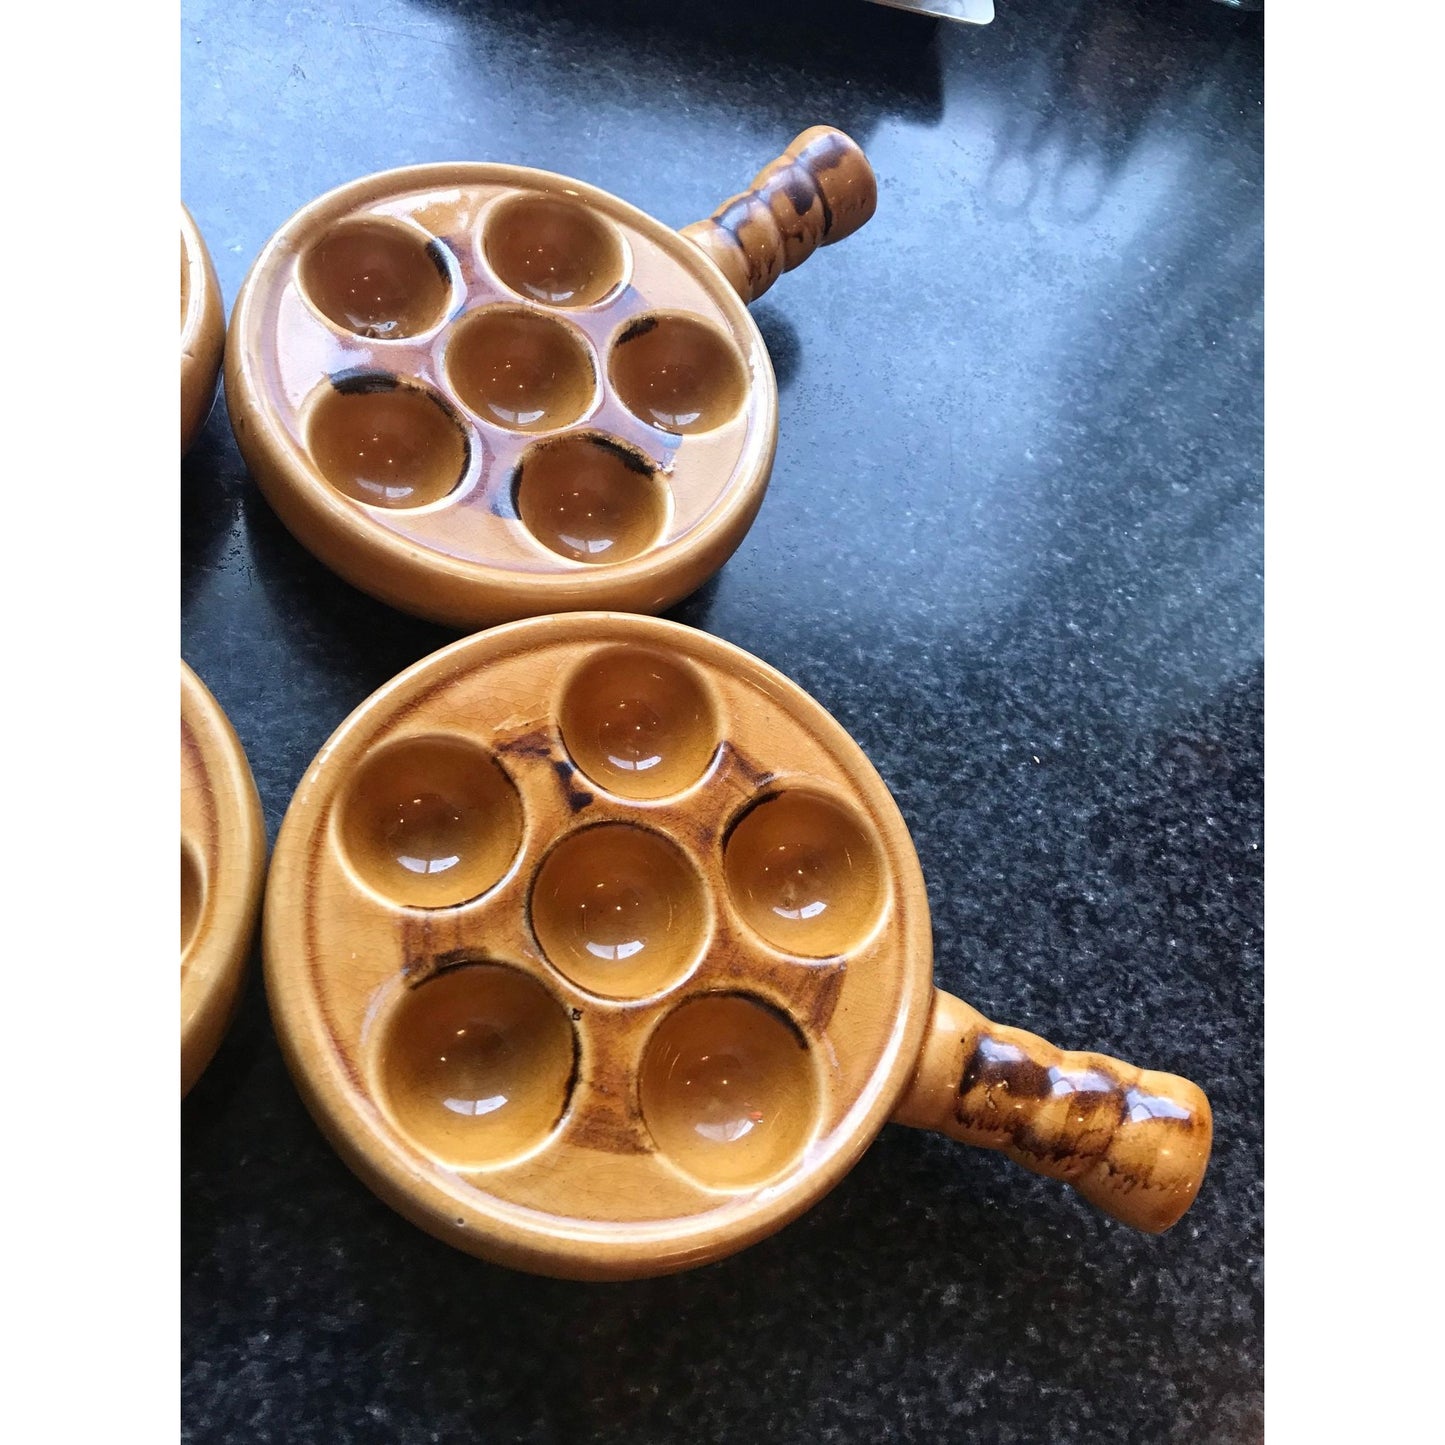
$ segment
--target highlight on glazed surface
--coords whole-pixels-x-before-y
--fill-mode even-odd
[[[643,997],[678,983],[698,959],[710,929],[706,882],[683,853],[661,834],[626,822],[604,823],[569,834],[548,854],[538,872],[528,902],[533,927],[547,961],[569,980],[591,993],[612,998]]]
[[[638,557],[654,546],[666,527],[669,511],[666,484],[642,453],[633,452],[605,435],[572,432],[536,443],[521,456],[514,473],[512,500],[519,522],[531,538],[555,556],[596,568]]]
[[[380,218],[340,222],[300,256],[297,279],[302,293],[327,321],[344,330],[372,340],[398,340],[427,332],[440,324],[451,308],[456,283],[444,255],[431,245],[429,236],[420,229]]]
[[[415,907],[450,906],[479,896],[502,879],[521,845],[523,825],[522,805],[514,784],[492,755],[463,734],[418,735],[377,751],[357,770],[336,818],[341,849],[362,881],[382,895]]]
[[[1065,1052],[1030,1032],[995,1024],[961,1000],[939,990],[917,1076],[899,1108],[897,1121],[942,1132],[964,1143],[999,1150],[1033,1172],[1070,1183],[1094,1206],[1133,1228],[1156,1234],[1173,1226],[1191,1206],[1202,1182],[1212,1148],[1212,1115],[1207,1098],[1196,1084],[1172,1074],[1143,1070],[1098,1053]]]
[[[722,746],[721,724],[712,692],[699,671],[685,660],[633,646],[598,651],[577,668],[564,688],[558,707],[558,721],[568,754],[594,785],[627,798],[654,799],[677,793],[698,781]]]
[[[260,902],[265,863],[265,835],[259,798],[241,745],[222,708],[184,661],[181,665],[181,867],[180,890],[181,969],[181,1090],[183,1098],[209,1062],[224,1035],[239,998]]]
[[[374,507],[393,509],[425,506],[442,500],[458,488],[469,467],[470,444],[467,432],[443,400],[419,385],[401,384],[387,374],[336,379],[319,389],[307,413],[307,435],[312,458],[321,476],[342,495]]]
[[[483,961],[454,964],[403,995],[389,1017],[373,1058],[378,1090],[399,1131],[430,1157],[450,1168],[483,1168],[504,1163],[538,1146],[558,1124],[566,1109],[576,1072],[576,1041],[565,1007],[535,978],[513,967]]]
[[[704,634],[652,619],[588,613],[539,619],[468,638],[405,673],[345,723],[299,791],[281,831],[267,897],[267,990],[290,1066],[318,1119],[366,1181],[417,1223],[464,1249],[548,1273],[616,1278],[676,1269],[739,1248],[795,1214],[845,1172],[911,1076],[930,998],[925,900],[902,820],[866,760],[823,711],[759,662]],[[768,936],[737,902],[737,880],[782,908],[800,876],[808,898]],[[772,815],[764,840],[739,863],[740,819]],[[790,878],[768,875],[781,856]]]
[[[611,378],[617,394],[631,413],[665,432],[684,434],[712,431],[734,417],[746,401],[748,380],[736,350],[717,328],[685,314],[647,314],[630,323],[619,335],[610,355]]]
[[[777,391],[764,343],[742,302],[820,246],[848,235],[872,215],[877,189],[863,153],[841,132],[813,127],[711,221],[676,232],[602,190],[537,170],[490,164],[421,165],[361,179],[321,197],[293,217],[263,250],[238,296],[227,346],[227,399],[245,462],[285,525],[330,568],[379,599],[433,620],[468,628],[583,606],[656,613],[692,591],[724,563],[751,524],[768,481],[776,445]],[[460,443],[448,437],[439,417],[457,427]]]
[[[815,1065],[806,1037],[784,1013],[743,994],[714,993],[688,999],[665,1017],[649,1039],[640,1073],[640,1103],[643,1116],[657,1145],[699,1182],[716,1187],[756,1185],[776,1177],[797,1159],[815,1126],[819,1105]]]
[[[568,308],[597,305],[621,288],[628,275],[629,251],[616,226],[591,210],[563,198],[541,194],[523,194],[495,206],[482,239],[487,262],[501,283],[519,295],[547,305]]]
[[[874,215],[877,202],[877,181],[863,152],[848,136],[831,127],[815,126],[798,135],[783,153],[756,174],[748,190],[724,202],[709,219],[686,227],[682,232],[712,260],[745,302],[751,302],[765,293],[783,273],[802,263],[817,247],[829,245],[854,233]]]
[[[221,367],[225,337],[225,322],[219,285],[209,253],[192,217],[183,204],[181,208],[180,340],[181,361],[181,456],[189,451],[211,411]]]
[[[866,757],[819,705],[766,665],[712,636],[656,619],[590,612],[538,618],[469,637],[416,664],[361,706],[326,745],[284,821],[268,892],[265,953],[274,1020],[294,1076],[318,1120],[368,1184],[413,1221],[465,1250],[547,1274],[612,1279],[681,1269],[741,1248],[792,1218],[838,1181],[889,1118],[1002,1152],[1029,1169],[1068,1182],[1099,1208],[1142,1231],[1168,1229],[1193,1202],[1208,1161],[1212,1128],[1207,1100],[1192,1083],[1095,1054],[1066,1054],[1035,1035],[997,1025],[932,984],[927,894],[904,821]]]
[[[585,604],[655,612],[693,589],[724,561],[753,519],[770,471],[776,435],[776,391],[762,339],[733,291],[680,235],[601,191],[540,172],[503,165],[422,166],[357,181],[312,203],[264,250],[238,298],[227,353],[227,398],[247,465],[284,522],[320,558],[357,586],[417,614],[466,627]]]
[[[472,311],[454,330],[447,345],[446,365],[455,394],[472,413],[505,428],[528,432],[549,431],[572,425],[593,407],[596,390],[596,369],[585,337],[560,318],[499,306]]]
[[[799,786],[769,793],[752,804],[733,826],[726,844],[724,860],[729,897],[748,926],[769,943],[783,951],[820,959],[845,954],[860,944],[879,917],[886,892],[885,866],[871,831],[849,803]]]

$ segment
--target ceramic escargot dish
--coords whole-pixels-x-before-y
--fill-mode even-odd
[[[265,911],[264,950],[269,1003],[292,1074],[318,1122],[355,1171],[394,1208],[455,1247],[522,1269],[577,1278],[619,1278],[675,1271],[731,1253],[776,1230],[837,1184],[888,1120],[937,1130],[1069,1183],[1105,1212],[1143,1231],[1168,1229],[1194,1201],[1211,1149],[1210,1105],[1195,1084],[1096,1054],[1063,1052],[1030,1033],[997,1025],[933,984],[930,920],[922,872],[901,813],[861,749],[815,700],[769,666],[724,641],[651,617],[580,612],[519,622],[459,641],[408,669],[359,707],[325,745],[294,798],[275,849]]]

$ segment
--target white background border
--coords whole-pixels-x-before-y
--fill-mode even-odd
[[[1274,1],[1268,6],[1267,585],[1268,1424],[1279,1442],[1428,1437],[1438,1427],[1439,1143],[1445,1111],[1440,976],[1445,968],[1441,694],[1445,376],[1442,340],[1445,14],[1432,3],[1372,6]],[[179,643],[176,314],[180,16],[178,6],[14,7],[6,19],[7,203],[3,368],[6,535],[5,879],[10,921],[1,1076],[5,1087],[7,1434],[16,1439],[174,1439],[179,1419],[179,1143],[175,975],[176,702]]]

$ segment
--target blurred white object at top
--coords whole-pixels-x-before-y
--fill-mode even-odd
[[[995,17],[994,0],[872,0],[875,3],[936,17],[981,25],[990,23]],[[1240,10],[1261,11],[1264,7],[1264,0],[1219,0],[1224,4]]]
[[[994,0],[874,0],[874,2],[927,15],[980,25],[990,23],[994,18]]]

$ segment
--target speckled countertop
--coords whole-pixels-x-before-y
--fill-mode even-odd
[[[755,309],[780,380],[781,437],[771,489],[752,532],[719,576],[670,615],[755,651],[815,694],[870,754],[911,826],[931,894],[938,980],[999,1020],[1197,1079],[1215,1104],[1216,1155],[1195,1209],[1165,1237],[1137,1237],[1003,1159],[890,1126],[833,1194],[771,1240],[705,1270],[659,1281],[596,1287],[534,1279],[462,1257],[407,1225],[355,1180],[323,1141],[289,1083],[253,972],[238,1023],[183,1108],[182,1419],[187,1441],[376,1441],[1256,1441],[1262,1434],[1262,20],[1202,0],[1002,0],[992,27],[958,27],[867,4],[379,0],[372,4],[267,6],[183,1],[183,194],[212,250],[228,306],[263,241],[300,205],[334,184],[395,164],[467,157],[534,164],[604,186],[674,225],[700,218],[803,126],[826,120],[862,142],[880,178],[880,209],[866,230],[785,278]],[[397,615],[333,578],[286,534],[246,475],[220,403],[182,473],[182,651],[230,714],[253,764],[272,837],[305,766],[337,723],[381,682],[458,634]]]

